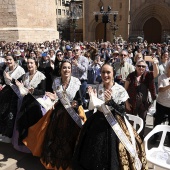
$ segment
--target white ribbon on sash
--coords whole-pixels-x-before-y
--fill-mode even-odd
[[[57,95],[64,107],[67,111],[71,117],[81,129],[81,126],[82,128],[83,122],[79,116],[72,107],[69,100],[66,92],[65,91],[63,96],[63,92],[61,86],[58,86],[58,90],[57,88],[56,93]]]
[[[94,96],[91,96],[90,99],[90,109],[97,107],[97,109],[98,109],[103,112],[104,115],[109,124],[112,128],[121,142],[130,154],[135,160],[135,164],[136,170],[141,170],[142,166],[142,164],[138,156],[136,149],[135,137],[134,136],[132,127],[124,115],[126,125],[129,131],[131,137],[132,143],[130,142],[128,138],[124,132],[121,128],[120,126],[111,112],[108,106],[106,105],[105,105],[104,101],[101,100]]]

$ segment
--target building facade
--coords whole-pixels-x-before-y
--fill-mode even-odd
[[[14,41],[19,40],[27,42],[31,41],[38,42],[49,40],[54,40],[60,38],[73,41],[104,41],[104,39],[113,42],[121,37],[127,41],[137,41],[137,37],[142,37],[149,42],[170,42],[170,0],[92,0],[47,0],[49,1],[31,0],[27,1],[21,0],[0,0],[0,41]],[[116,17],[114,15],[114,11],[118,11]],[[77,18],[77,16],[82,12],[82,16]],[[102,5],[104,11],[100,13]],[[104,23],[106,19],[108,23]],[[70,2],[68,6],[66,5]]]
[[[102,16],[100,13],[98,16],[98,22],[96,22],[94,12],[99,11],[101,6],[103,6],[106,13],[108,6],[111,6],[112,11],[118,11],[116,23],[118,25],[118,29],[116,32],[117,37],[121,36],[124,40],[128,41],[137,41],[137,37],[142,37],[149,42],[164,42],[164,41],[168,42],[170,33],[170,1],[168,0],[113,0],[84,0],[84,9],[83,32],[83,39],[89,41],[102,41],[104,38],[104,34],[105,30],[104,25],[105,25],[102,21]],[[114,37],[113,36],[113,31],[111,26],[113,23],[113,15],[109,15],[110,23],[106,23],[106,40],[113,42]]]
[[[40,42],[48,40],[55,40],[58,36],[58,32],[56,26],[55,0],[54,2],[54,0],[43,1],[37,0],[22,1],[24,0],[1,0],[0,3],[0,40],[3,41],[8,41],[12,42],[18,40],[26,42]]]
[[[83,41],[83,29],[82,25],[83,21],[82,17],[83,13],[82,9],[83,5],[83,4],[82,0],[77,0],[73,1],[69,0],[56,0],[56,17],[57,29],[59,32],[59,37],[62,39],[74,41]]]

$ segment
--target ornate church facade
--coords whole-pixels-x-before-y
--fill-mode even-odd
[[[125,0],[127,1],[121,0],[84,0],[84,9],[83,32],[83,39],[89,41],[100,41],[104,39],[105,29],[106,29],[106,39],[113,42],[114,36],[118,37],[121,36],[125,40],[136,41],[138,37],[142,37],[149,42],[166,42],[170,39],[169,35],[170,35],[170,0]],[[108,13],[108,6],[110,6],[112,12],[117,11],[118,13],[116,17],[116,23],[114,23],[113,15]],[[109,21],[106,25],[106,28],[103,22],[103,15],[108,15]],[[100,8],[102,5],[105,12],[101,14]],[[95,16],[96,12],[98,15],[98,20],[96,23]],[[117,26],[117,30],[113,28],[114,24]]]

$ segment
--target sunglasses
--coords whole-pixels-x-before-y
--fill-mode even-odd
[[[72,51],[76,52],[74,51],[79,51],[79,49],[76,49]]]
[[[62,56],[64,54],[57,54],[57,56]]]
[[[137,65],[137,67],[144,68],[147,66],[141,65]]]
[[[128,56],[125,54],[121,54],[121,56]]]

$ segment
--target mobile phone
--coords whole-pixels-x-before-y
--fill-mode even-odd
[[[144,59],[146,61],[153,62],[154,61],[154,57],[152,56],[145,56]]]

